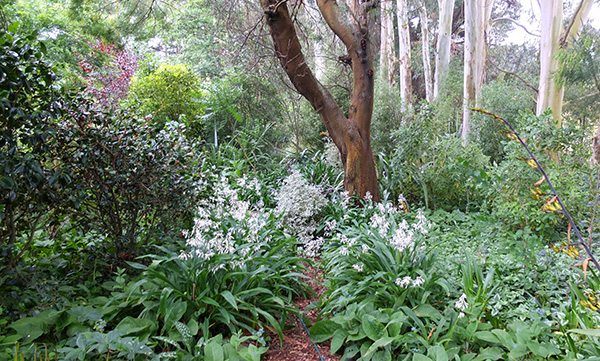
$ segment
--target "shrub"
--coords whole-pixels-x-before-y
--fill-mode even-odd
[[[21,36],[0,29],[0,66],[2,73],[0,77],[0,237],[0,259],[11,265],[19,257],[14,246],[20,236],[27,234],[28,238],[21,245],[20,254],[26,251],[31,244],[34,233],[44,222],[45,217],[55,209],[60,185],[68,184],[68,176],[64,173],[62,168],[52,163],[52,157],[49,152],[56,130],[56,120],[62,112],[63,104],[60,96],[55,87],[55,75],[52,69],[44,60],[44,43],[35,43],[36,34]],[[16,26],[11,26],[11,30],[16,30]]]
[[[198,172],[202,159],[194,144],[184,137],[185,125],[175,122],[166,123],[165,129],[156,132],[148,121],[131,117],[123,113],[111,114],[88,109],[84,103],[78,108],[71,108],[69,116],[61,122],[58,137],[57,153],[62,163],[72,174],[72,195],[70,199],[73,216],[84,229],[90,226],[102,233],[107,232],[114,244],[108,248],[118,255],[124,252],[135,253],[135,249],[148,241],[154,227],[161,224],[173,226],[181,223],[194,208],[195,201],[201,191],[203,176]]]
[[[281,221],[283,225],[290,227],[297,237],[299,243],[303,246],[305,254],[315,256],[319,249],[321,241],[314,239],[314,234],[317,229],[318,224],[317,222],[321,212],[325,206],[326,202],[319,187],[309,184],[303,177],[299,170],[294,169],[290,175],[284,180],[276,198],[278,202],[274,212],[281,216]]]
[[[131,109],[141,116],[151,118],[154,129],[162,129],[165,124],[170,121],[176,121],[185,122],[191,130],[194,137],[198,137],[201,127],[198,118],[202,113],[199,101],[201,97],[199,78],[185,65],[177,64],[175,65],[161,65],[155,70],[148,74],[145,70],[138,76],[133,78],[128,102]]]
[[[128,95],[131,80],[138,68],[138,58],[131,52],[127,50],[119,50],[113,45],[104,44],[101,40],[94,44],[90,44],[92,50],[91,54],[78,62],[78,64],[84,74],[84,78],[85,92],[96,101],[100,107],[112,110],[116,110],[122,100],[126,99]]]

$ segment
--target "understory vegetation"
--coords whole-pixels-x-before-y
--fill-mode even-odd
[[[591,144],[595,125],[579,116],[566,117],[557,129],[548,113],[534,116],[527,92],[509,80],[497,79],[482,90],[482,107],[513,124],[516,134],[488,114],[474,114],[471,143],[463,147],[455,125],[458,106],[450,97],[405,111],[394,93],[376,96],[372,133],[382,202],[352,197],[343,191],[344,172],[338,152],[307,104],[285,103],[295,98],[264,77],[233,67],[225,70],[206,54],[196,64],[151,57],[136,56],[132,49],[91,42],[61,70],[49,62],[61,57],[22,24],[0,32],[0,360],[151,360],[260,361],[274,340],[301,319],[309,329],[312,342],[329,344],[331,352],[351,360],[467,361],[472,360],[600,360],[600,272],[575,235],[575,225],[593,253],[598,246],[597,212],[599,173]],[[307,276],[315,268],[322,274],[327,291],[304,311],[318,309],[318,320],[311,323],[295,303],[314,294]],[[537,157],[574,220],[572,226],[539,167],[516,139],[517,134]],[[334,94],[341,104],[349,103],[349,94],[341,87]],[[448,89],[460,87],[460,79],[449,79]],[[227,51],[214,42],[210,44],[214,53]],[[342,83],[345,75],[333,74]]]

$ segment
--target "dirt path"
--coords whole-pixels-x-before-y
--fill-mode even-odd
[[[283,346],[276,334],[271,337],[273,341],[269,349],[265,355],[262,361],[320,361],[318,353],[298,317],[294,316],[292,318],[296,326],[283,332],[284,339]],[[308,299],[299,299],[295,302],[298,309],[302,311],[313,302],[318,300],[326,289],[322,284],[322,274],[318,269],[310,268],[310,272],[306,275],[309,276],[308,282],[315,292],[315,297]],[[318,346],[322,356],[325,361],[339,361],[341,356],[332,356],[328,345],[319,344]],[[318,310],[312,309],[304,314],[314,323],[318,314]]]

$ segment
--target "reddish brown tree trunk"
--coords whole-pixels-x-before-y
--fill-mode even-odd
[[[328,25],[344,44],[351,59],[354,79],[352,98],[347,118],[327,89],[317,80],[307,64],[285,1],[277,0],[261,0],[261,2],[274,44],[276,54],[283,68],[298,92],[307,99],[320,116],[333,141],[340,152],[345,171],[344,185],[349,194],[363,197],[369,192],[375,201],[379,201],[379,190],[370,140],[370,129],[373,106],[374,82],[374,72],[368,35],[367,12],[370,2],[359,4],[357,0],[351,0],[354,14],[346,20],[342,18],[340,9],[336,0],[317,0],[318,7]]]

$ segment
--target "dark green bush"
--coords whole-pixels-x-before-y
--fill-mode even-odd
[[[173,227],[179,224],[192,212],[201,187],[203,177],[201,172],[203,157],[194,144],[184,136],[185,125],[175,122],[166,123],[164,130],[154,131],[152,122],[135,118],[123,113],[112,114],[91,110],[83,103],[79,108],[71,108],[69,116],[61,122],[58,136],[57,153],[60,157],[60,162],[72,172],[72,193],[70,197],[71,215],[85,229],[90,227],[107,234],[113,242],[110,253],[135,252],[136,248],[147,242],[156,226]]]
[[[63,106],[60,96],[55,89],[55,75],[52,69],[44,60],[45,46],[41,43],[35,43],[36,34],[23,36],[0,30],[0,203],[0,260],[12,263],[17,259],[15,244],[20,236],[27,235],[28,239],[21,243],[20,255],[29,247],[34,233],[44,222],[44,217],[54,210],[60,185],[68,184],[68,177],[59,166],[53,164],[49,149],[56,131],[56,118],[60,116]]]

